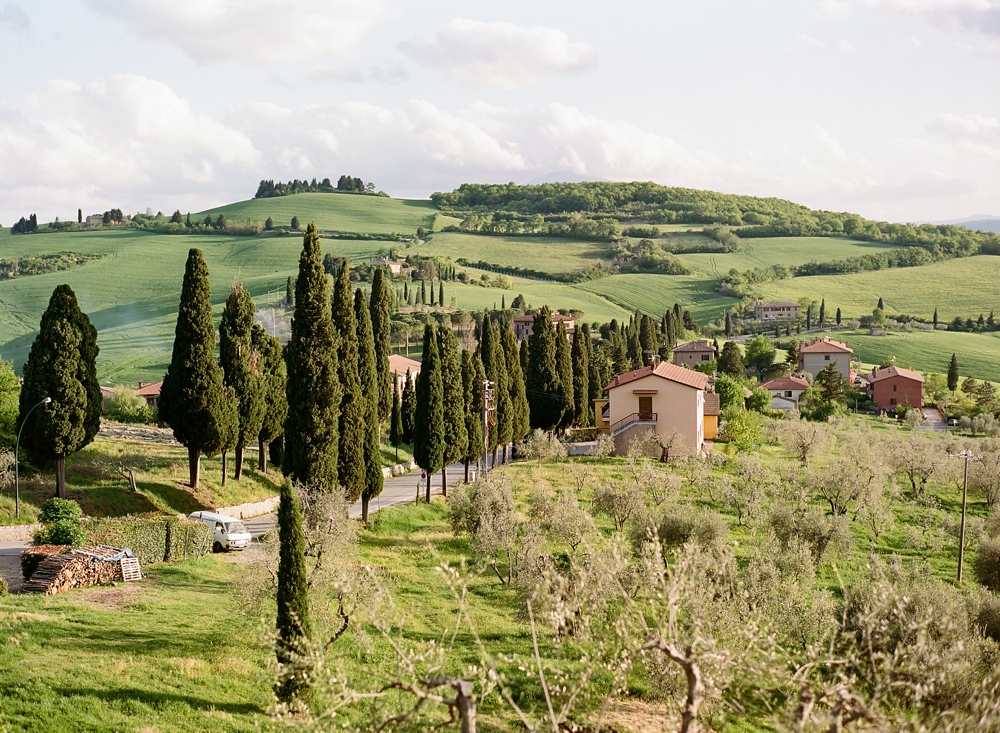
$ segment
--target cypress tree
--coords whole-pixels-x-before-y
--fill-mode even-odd
[[[652,364],[654,355],[658,353],[658,342],[655,325],[651,318],[647,315],[642,315],[640,322],[639,333],[639,340],[642,352],[642,364],[647,366]]]
[[[378,382],[378,407],[377,412],[380,423],[389,417],[392,401],[391,394],[392,390],[388,359],[391,351],[391,331],[390,312],[392,300],[392,288],[385,274],[384,268],[376,268],[372,282],[370,305],[370,314],[376,362],[375,367],[376,378]]]
[[[305,236],[295,288],[295,308],[291,329],[291,338],[286,348],[287,380],[286,392],[288,409],[283,442],[283,464],[285,474],[295,481],[309,487],[316,486],[332,491],[337,485],[337,474],[339,439],[338,419],[342,393],[338,376],[337,336],[332,322],[329,295],[318,236],[314,224],[310,223]]]
[[[807,307],[806,318],[806,326],[807,330],[811,329],[812,325],[812,306],[811,304]]]
[[[293,307],[295,303],[294,302],[294,297],[293,280],[291,276],[289,276],[286,281],[286,305],[289,307]]]
[[[282,434],[288,410],[286,395],[287,372],[282,354],[280,341],[266,332],[260,324],[254,323],[251,334],[252,345],[259,358],[261,378],[261,396],[264,407],[260,431],[257,437],[258,443],[258,470],[264,474],[267,470],[267,459],[270,443]]]
[[[338,479],[349,502],[353,503],[360,499],[364,490],[365,472],[364,449],[366,434],[365,422],[367,414],[367,407],[362,390],[358,367],[359,347],[353,297],[353,289],[349,277],[350,262],[345,259],[335,280],[332,307],[332,321],[339,334],[338,361],[338,373],[342,392],[339,426]]]
[[[191,248],[187,261],[181,295],[171,362],[161,388],[159,403],[159,417],[172,428],[175,438],[188,448],[190,481],[191,488],[199,487],[201,452],[212,456],[223,447],[222,421],[226,398],[222,371],[214,357],[216,334],[213,321],[208,270],[200,250]]]
[[[588,337],[583,332],[582,328],[576,330],[574,334],[571,354],[572,366],[572,377],[574,401],[574,408],[573,423],[578,426],[585,427],[589,425],[589,381],[590,371],[589,356],[585,341]]]
[[[445,448],[445,436],[442,369],[437,346],[437,341],[433,326],[428,323],[425,327],[421,370],[416,387],[416,402],[415,421],[413,426],[414,442],[413,446],[414,460],[426,473],[426,501],[430,503],[431,482],[433,473],[442,467]]]
[[[404,281],[403,292],[403,298],[405,302],[410,303],[409,296],[408,281]]]
[[[489,447],[493,452],[493,463],[497,466],[499,446],[505,446],[504,456],[506,457],[506,446],[513,434],[513,423],[512,404],[504,351],[499,328],[487,315],[483,320],[482,332],[480,344],[480,353],[487,379],[494,383],[495,405],[495,428],[489,431]]]
[[[732,319],[730,311],[726,311],[725,318],[725,327],[724,332],[726,337],[728,338],[732,336]]]
[[[819,313],[819,325],[821,326],[825,325],[826,318],[825,309],[825,298],[822,298]]]
[[[427,299],[426,282],[423,280],[421,280],[421,287],[419,295],[419,303],[423,305],[427,304]]]
[[[369,500],[381,494],[384,481],[380,448],[379,391],[380,386],[376,370],[377,360],[368,303],[362,290],[358,288],[355,292],[354,304],[359,350],[358,369],[365,409],[364,428],[365,432],[363,449],[364,471],[364,487],[361,495],[362,503],[362,521],[367,524]]]
[[[558,425],[565,408],[556,357],[556,331],[552,324],[551,313],[546,305],[533,318],[533,330],[529,338],[528,357],[528,369],[525,376],[527,394],[530,410],[530,419],[532,427],[550,431]]]
[[[574,394],[574,380],[571,351],[571,347],[564,322],[560,321],[556,330],[556,358],[563,409],[559,424],[564,429],[573,424],[575,403]],[[638,324],[636,324],[635,332],[638,330]]]
[[[404,443],[413,446],[413,428],[415,417],[416,408],[415,391],[415,377],[412,377],[409,368],[405,377],[404,386],[401,397],[401,418],[402,438]]]
[[[438,348],[440,358],[443,390],[444,448],[442,463],[442,493],[447,497],[447,466],[463,458],[467,451],[468,443],[463,375],[457,339],[449,325],[440,324],[437,329]]]
[[[839,325],[842,323],[842,319],[841,310],[839,306],[836,311],[836,317],[835,315],[836,324]]]
[[[233,389],[237,403],[237,433],[235,441],[235,457],[234,478],[240,481],[242,472],[244,449],[247,444],[256,441],[262,429],[266,406],[263,395],[261,356],[254,347],[252,334],[254,325],[255,307],[250,295],[242,285],[235,283],[224,308],[219,331],[220,364],[223,369],[225,384]]]
[[[390,420],[390,442],[396,449],[396,460],[398,464],[398,447],[403,440],[402,419],[402,414],[397,376],[394,372],[392,382],[392,404]]]
[[[56,492],[58,497],[65,498],[65,458],[92,442],[99,428],[102,403],[99,383],[96,375],[97,333],[88,316],[80,310],[74,291],[69,285],[59,285],[54,290],[23,369],[24,382],[20,392],[17,428],[25,427],[21,442],[37,464],[56,461]],[[38,408],[25,425],[27,413],[47,396],[52,401]]]
[[[240,426],[239,421],[239,407],[237,395],[233,387],[224,385],[224,400],[220,406],[219,415],[220,448],[221,460],[221,485],[226,487],[227,479],[227,462],[228,452],[236,447],[239,437]]]
[[[883,311],[885,310],[884,305],[883,298],[879,297],[878,301],[877,306],[878,309]]]
[[[680,324],[682,320],[682,312],[679,303],[675,303],[673,306],[673,315],[675,324]]]
[[[743,377],[745,373],[741,354],[738,346],[732,341],[727,341],[724,345],[718,361],[718,372],[736,377]]]
[[[523,339],[520,344],[519,351],[519,360],[522,372],[522,376],[526,374],[528,363],[528,339]],[[530,426],[530,420],[529,422],[529,428]]]
[[[510,395],[512,420],[511,429],[511,441],[517,442],[523,439],[528,433],[530,429],[529,418],[529,410],[526,393],[524,377],[524,371],[521,365],[520,354],[513,326],[513,321],[507,318],[500,330],[501,342],[504,351],[508,385]]]
[[[445,305],[444,300],[443,281],[439,280],[438,305],[442,307]]]
[[[593,342],[589,325],[585,323],[581,325],[581,331],[583,335],[587,356],[588,366],[588,391],[587,393],[588,425],[593,425],[593,410],[594,400],[600,398],[603,386],[598,363],[595,357]]]
[[[958,388],[959,378],[959,367],[956,353],[953,353],[950,362],[947,377],[947,385],[949,390],[953,392]]]
[[[936,306],[934,311],[933,318],[933,325],[936,330],[938,323],[938,311]]]
[[[462,352],[462,377],[467,441],[465,453],[463,457],[465,471],[464,482],[469,483],[469,464],[478,462],[484,451],[484,442],[482,418],[483,406],[483,383],[486,377],[481,361],[478,356],[467,350]]]
[[[279,665],[288,665],[295,657],[296,653],[301,653],[303,640],[307,640],[311,633],[309,614],[308,583],[305,560],[305,545],[300,508],[289,478],[282,485],[277,520],[279,535],[279,564],[277,574],[277,608],[276,625],[277,631],[276,654]],[[287,677],[276,689],[277,698],[285,703],[295,699],[306,687],[307,681],[300,676]]]

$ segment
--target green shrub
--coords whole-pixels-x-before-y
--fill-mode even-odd
[[[8,594],[9,590],[8,584],[6,580],[3,576],[0,576],[0,595],[4,595]]]
[[[60,521],[71,521],[76,522],[82,517],[83,513],[80,507],[75,501],[57,498],[51,498],[44,502],[41,507],[39,514],[39,521],[45,525],[53,524]]]
[[[979,581],[982,585],[995,592],[1000,593],[1000,538],[989,538],[984,540],[979,544],[978,553],[974,565],[974,570]]]
[[[152,423],[155,418],[153,409],[148,406],[145,400],[129,387],[122,386],[116,389],[112,397],[104,399],[103,404],[104,415],[109,419],[124,423]]]
[[[657,523],[657,534],[662,545],[666,548],[680,547],[691,540],[705,548],[717,547],[726,539],[728,527],[723,517],[714,512],[682,506],[665,512]]]
[[[981,599],[976,617],[976,623],[985,635],[991,638],[995,641],[1000,642],[1000,597],[992,593],[984,593]]]
[[[67,545],[75,548],[83,545],[87,539],[87,535],[77,520],[62,519],[45,525],[34,534],[33,545]]]
[[[211,530],[205,523],[156,515],[129,515],[124,517],[92,520],[85,525],[88,544],[100,544],[130,549],[142,564],[149,564],[172,561],[201,556],[212,551],[213,539]]]
[[[66,546],[58,545],[41,545],[28,548],[21,552],[20,559],[23,579],[27,581],[42,562],[48,557],[62,553],[70,549]]]

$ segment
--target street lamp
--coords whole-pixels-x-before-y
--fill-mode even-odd
[[[949,454],[949,457],[964,459],[964,471],[962,505],[960,527],[959,550],[957,579],[960,584],[963,579],[964,549],[966,526],[967,500],[968,476],[968,465],[970,460],[980,460],[982,456],[974,455],[970,449],[964,449],[956,454]]]
[[[51,404],[52,398],[48,396],[30,408],[24,419],[18,432],[15,447],[15,516],[19,519],[19,466],[18,462],[19,452],[19,442],[25,424],[33,411],[40,406],[44,404]]]

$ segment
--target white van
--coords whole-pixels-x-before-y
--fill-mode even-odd
[[[207,511],[198,511],[190,514],[188,518],[206,523],[211,528],[213,535],[213,552],[219,552],[226,550],[242,550],[249,546],[252,538],[250,533],[240,520],[229,516]]]

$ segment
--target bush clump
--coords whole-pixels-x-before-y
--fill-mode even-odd
[[[1000,643],[1000,597],[992,593],[984,593],[980,601],[976,617],[976,624],[982,631],[984,635]]]
[[[724,517],[714,512],[697,509],[687,506],[678,506],[659,515],[642,518],[632,524],[632,543],[637,546],[648,540],[650,534],[654,530],[663,548],[678,548],[691,541],[706,549],[718,548],[724,541],[728,533],[728,527]]]
[[[128,515],[124,517],[92,520],[86,524],[86,536],[88,544],[100,544],[130,549],[143,565],[173,561],[206,555],[212,550],[213,538],[210,528],[203,522],[156,515]]]
[[[980,543],[977,556],[973,566],[979,582],[988,589],[996,593],[1000,593],[1000,538],[987,538]]]
[[[38,519],[41,523],[46,525],[53,524],[60,521],[71,521],[76,522],[80,520],[83,515],[82,509],[75,501],[58,498],[51,498],[44,502],[41,506]]]
[[[147,402],[129,387],[122,386],[114,390],[114,396],[103,399],[103,413],[108,419],[124,423],[136,423],[147,424],[155,421],[155,414],[153,409],[148,406]]]
[[[33,545],[66,545],[72,547],[78,547],[84,544],[87,536],[80,526],[80,522],[83,512],[77,503],[71,500],[52,498],[43,503],[39,513],[39,519],[43,527],[34,534]]]

